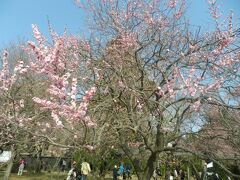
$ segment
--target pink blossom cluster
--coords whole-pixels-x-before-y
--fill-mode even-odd
[[[56,127],[61,128],[65,127],[64,126],[58,115],[53,112],[55,111],[52,111],[51,115],[56,124]]]
[[[175,8],[177,4],[177,0],[169,0],[168,5],[168,7],[173,8]]]
[[[223,83],[224,79],[222,77],[213,79],[211,81],[209,80],[208,84],[203,85],[205,84],[203,82],[204,78],[198,76],[199,72],[196,72],[196,70],[194,66],[193,65],[190,71],[189,70],[188,78],[185,79],[180,69],[178,67],[178,74],[182,83],[183,83],[183,86],[179,87],[181,88],[180,91],[182,91],[184,96],[186,96],[190,95],[190,97],[195,97],[195,98],[199,96],[207,93],[210,91],[215,90],[220,88]]]
[[[143,142],[129,142],[128,145],[130,147],[135,147],[136,148],[143,144]]]
[[[35,38],[38,42],[39,44],[43,44],[45,41],[45,39],[39,30],[37,26],[33,24],[32,26],[33,32]]]
[[[94,86],[92,87],[88,90],[86,92],[84,97],[83,98],[84,102],[89,102],[92,98],[96,92],[97,88]]]
[[[25,126],[30,123],[31,123],[32,119],[31,118],[27,118],[23,116],[18,116],[18,118],[16,120],[17,125],[22,128],[28,128],[28,126]]]
[[[217,0],[208,0],[209,6],[210,4],[209,10],[210,8],[210,12],[213,18],[216,20],[223,15],[218,11],[219,9],[219,5],[217,4]]]
[[[14,84],[17,79],[26,74],[29,68],[29,66],[28,65],[24,65],[24,62],[20,60],[18,61],[16,66],[15,67],[13,72],[11,73],[9,68],[8,59],[8,52],[6,51],[3,52],[2,65],[2,69],[0,73],[0,90],[2,90],[4,92],[10,89],[13,84]]]
[[[147,24],[152,25],[154,24],[154,20],[148,12],[145,12],[144,16],[144,20]]]
[[[42,99],[37,97],[34,97],[33,100],[34,102],[42,106],[47,109],[53,110],[59,107],[59,105],[51,101]]]
[[[2,67],[3,66],[2,70],[0,74],[1,90],[8,90],[9,86],[11,83],[11,79],[9,79],[10,73],[9,75],[8,60],[7,62],[8,52],[6,51],[4,51],[3,56],[3,63]]]
[[[183,13],[180,9],[179,11],[174,14],[174,16],[176,19],[180,19],[182,17]]]
[[[29,66],[28,65],[24,66],[24,62],[22,61],[18,61],[18,64],[15,66],[14,71],[15,74],[18,73],[21,75],[25,75],[27,72],[29,68]]]
[[[133,48],[136,44],[137,39],[135,34],[131,34],[124,32],[125,33],[121,33],[120,38],[119,36],[118,40],[120,44],[116,46],[121,49],[120,50],[126,51],[130,49],[131,48]]]
[[[35,59],[31,63],[31,68],[33,72],[37,73],[46,78],[48,87],[47,91],[50,95],[49,99],[44,99],[37,97],[32,98],[34,101],[45,109],[48,109],[52,111],[52,117],[55,122],[56,126],[60,128],[64,126],[65,123],[71,123],[81,122],[89,126],[95,126],[96,124],[87,114],[89,101],[91,100],[97,90],[95,86],[90,87],[85,93],[82,98],[82,99],[79,103],[77,99],[78,87],[77,70],[79,66],[81,60],[76,54],[80,47],[81,46],[78,40],[72,36],[63,35],[63,36],[54,35],[53,44],[46,43],[44,38],[38,29],[36,25],[33,25],[33,33],[38,45],[33,42],[29,42],[30,51]],[[81,41],[83,45],[86,52],[90,52],[90,47],[89,43]],[[64,118],[64,123],[59,119]]]
[[[171,77],[166,81],[166,85],[162,87],[158,87],[155,93],[157,100],[163,97],[164,98],[170,97],[171,99],[175,100],[179,98],[184,98],[186,97],[195,99],[192,105],[192,109],[195,111],[199,111],[200,110],[201,102],[201,97],[208,94],[210,92],[217,90],[221,88],[224,82],[224,80],[223,76],[218,78],[216,77],[212,79],[209,79],[208,82],[204,81],[204,78],[201,77],[201,73],[199,73],[193,65],[190,70],[186,71],[186,69],[182,69],[178,66],[175,66],[174,70]]]
[[[193,110],[197,112],[200,111],[201,103],[200,99],[198,100],[197,101],[193,103],[192,108]]]

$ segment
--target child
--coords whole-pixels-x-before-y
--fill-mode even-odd
[[[25,163],[24,159],[21,159],[19,165],[18,176],[21,176],[23,172],[25,164]]]

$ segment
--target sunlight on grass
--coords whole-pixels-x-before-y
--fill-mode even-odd
[[[40,175],[26,175],[26,174],[22,176],[17,176],[17,174],[11,174],[10,179],[13,180],[61,180],[66,179],[67,175],[64,173],[59,173],[56,172],[52,173],[43,173]]]

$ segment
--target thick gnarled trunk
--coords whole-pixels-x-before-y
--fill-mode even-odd
[[[155,144],[155,148],[153,148],[153,150],[147,160],[147,162],[145,168],[144,167],[143,172],[137,172],[137,169],[135,169],[137,173],[137,176],[139,180],[150,180],[153,174],[155,168],[154,165],[157,159],[157,157],[161,151],[164,147],[164,134],[161,130],[161,128],[160,123],[157,127],[156,139]]]
[[[157,154],[156,152],[155,152],[151,154],[147,162],[145,170],[143,176],[142,180],[150,180],[154,171],[154,163],[156,162]]]

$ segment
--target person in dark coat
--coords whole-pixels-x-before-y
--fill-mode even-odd
[[[182,170],[180,170],[180,178],[181,180],[185,180],[185,172]]]
[[[130,164],[127,164],[126,167],[127,178],[129,179],[133,179],[131,177],[131,170],[132,168]]]
[[[118,169],[116,165],[115,165],[113,169],[113,180],[117,180],[118,178]]]

